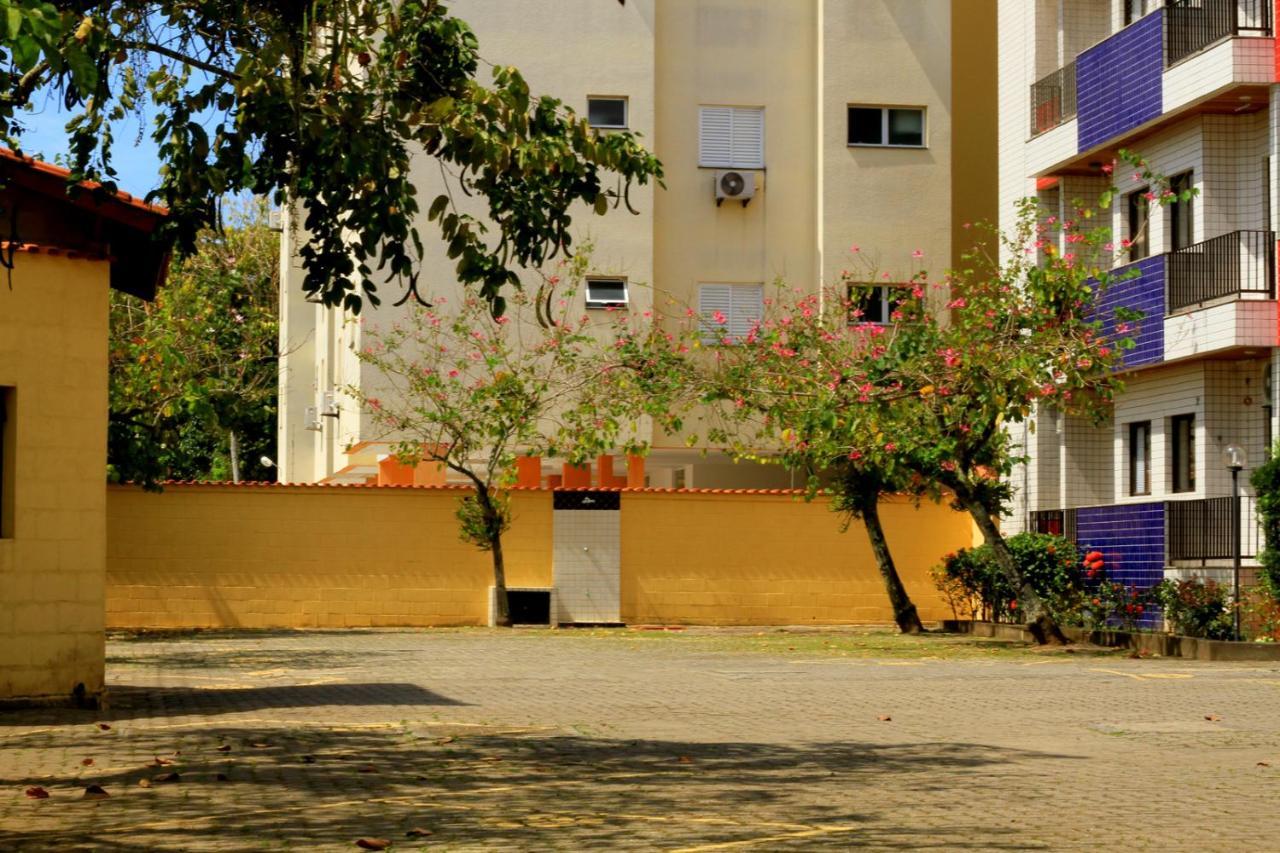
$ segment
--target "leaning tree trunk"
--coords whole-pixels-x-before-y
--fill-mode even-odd
[[[988,507],[979,500],[962,496],[962,500],[992,550],[998,565],[1013,589],[1018,590],[1018,605],[1025,617],[1027,626],[1038,643],[1043,644],[1051,642],[1066,644],[1068,641],[1034,589],[1022,575]]]
[[[870,541],[894,614],[894,618],[899,630],[906,634],[918,634],[924,631],[917,609],[911,600],[897,572],[878,512],[878,494],[859,496],[860,513]]]
[[[503,521],[486,488],[479,496],[489,540],[494,572],[494,620],[496,626],[509,627],[511,623],[508,595],[505,578],[505,566],[502,545],[502,535]]]

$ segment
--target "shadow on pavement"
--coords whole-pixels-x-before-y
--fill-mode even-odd
[[[420,844],[451,849],[678,849],[713,844],[764,850],[822,850],[869,846],[884,849],[1027,849],[1025,832],[983,806],[974,786],[991,785],[1016,764],[1025,772],[1049,776],[1070,773],[1071,755],[948,742],[833,742],[790,744],[630,740],[443,728],[424,723],[373,729],[221,727],[212,719],[207,727],[180,731],[119,726],[108,734],[90,726],[9,736],[5,745],[47,767],[55,740],[66,767],[49,774],[13,775],[9,760],[0,790],[20,798],[23,785],[43,785],[52,795],[2,812],[26,816],[8,846],[18,849],[227,849],[347,847],[364,835],[392,839],[400,850]],[[78,799],[89,782],[101,784],[112,797],[92,804]],[[179,772],[179,783],[141,788],[138,782],[162,772]],[[418,826],[432,835],[412,842],[405,834]],[[172,756],[173,765],[149,766],[155,756]],[[94,767],[80,767],[81,756],[96,757]]]

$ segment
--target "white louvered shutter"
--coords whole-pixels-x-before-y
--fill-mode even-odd
[[[729,168],[732,164],[733,116],[733,107],[700,107],[699,165],[705,167]]]
[[[764,109],[733,108],[732,113],[732,168],[749,169],[764,169]]]
[[[763,285],[741,285],[730,288],[732,305],[732,310],[729,314],[729,333],[735,343],[744,339],[754,325],[763,318]]]
[[[733,335],[731,330],[733,305],[733,286],[721,284],[702,284],[699,289],[699,313],[701,320],[701,339],[704,344],[714,344],[718,342],[721,330]],[[728,324],[719,324],[712,317],[717,310],[730,320]]]

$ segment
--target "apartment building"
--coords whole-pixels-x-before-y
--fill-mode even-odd
[[[1019,432],[1031,461],[1015,475],[1016,500],[1009,526],[1063,533],[1105,553],[1113,571],[1125,582],[1147,587],[1166,576],[1197,574],[1231,578],[1236,522],[1245,566],[1254,565],[1259,543],[1248,473],[1266,456],[1276,434],[1275,385],[1277,350],[1276,247],[1277,57],[1274,0],[999,0],[1000,209],[1007,222],[1017,198],[1036,196],[1048,215],[1062,215],[1076,199],[1094,203],[1111,179],[1101,171],[1123,147],[1140,153],[1177,188],[1199,191],[1189,202],[1147,208],[1142,184],[1121,164],[1114,179],[1121,193],[1109,210],[1115,241],[1134,240],[1121,266],[1133,275],[1103,295],[1103,311],[1120,304],[1143,311],[1134,349],[1125,355],[1125,386],[1101,428],[1045,409]],[[1244,497],[1233,501],[1233,472]]]
[[[676,304],[726,310],[732,327],[760,314],[765,284],[779,278],[809,290],[840,279],[854,243],[885,272],[902,281],[921,264],[912,254],[920,249],[931,272],[941,273],[956,261],[965,244],[962,223],[996,218],[996,188],[989,168],[995,152],[995,0],[485,0],[454,0],[449,8],[476,30],[485,60],[518,66],[535,91],[563,99],[604,133],[624,128],[639,133],[665,164],[666,187],[633,190],[630,201],[641,212],[576,217],[577,240],[594,244],[583,310],[600,303],[622,303],[634,312]],[[305,301],[293,257],[297,235],[285,229],[279,464],[284,481],[374,482],[388,445],[342,389],[378,381],[355,357],[362,331],[342,314]],[[705,456],[671,437],[656,434],[643,481],[656,486],[719,487],[790,485],[790,474],[776,468],[736,465],[722,455]],[[423,289],[427,297],[457,292],[450,263],[424,220],[429,255]],[[441,187],[438,164],[424,156],[417,167],[423,198],[433,198]],[[602,460],[595,483],[622,482],[623,460]],[[400,309],[385,305],[362,315],[366,327],[393,322]],[[561,463],[544,459],[544,477],[557,477]]]

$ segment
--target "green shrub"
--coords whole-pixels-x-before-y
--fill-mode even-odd
[[[1227,588],[1213,581],[1192,578],[1183,580],[1166,579],[1154,588],[1156,597],[1164,609],[1164,615],[1174,632],[1185,636],[1218,640],[1232,638],[1234,634],[1232,614],[1228,602]]]
[[[1262,568],[1259,585],[1274,601],[1280,602],[1280,452],[1272,452],[1268,459],[1256,468],[1249,477],[1257,496],[1257,514],[1263,537],[1263,548],[1258,558]]]
[[[1078,621],[1083,595],[1076,548],[1070,541],[1056,536],[1028,532],[1013,535],[1006,542],[1022,574],[1041,598],[1052,617],[1059,622]],[[993,549],[985,544],[976,548],[964,549],[947,555],[935,573],[935,584],[957,611],[966,604],[972,618],[993,621],[1021,621],[1016,591],[1011,587],[998,566]]]

